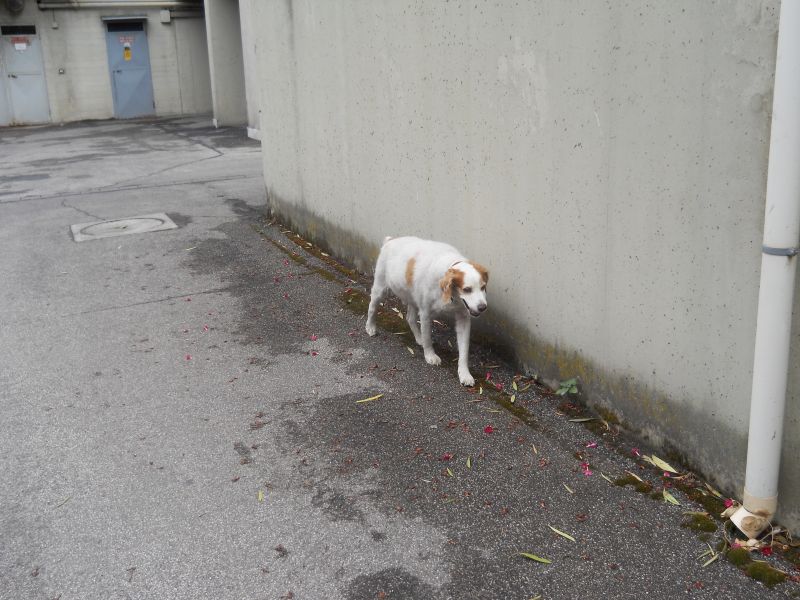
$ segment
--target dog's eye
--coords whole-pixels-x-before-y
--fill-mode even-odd
[[[472,289],[471,287],[466,287],[461,290],[465,293],[471,293]]]

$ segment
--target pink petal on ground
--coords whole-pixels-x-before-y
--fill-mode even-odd
[[[192,359],[192,356],[188,354],[185,357],[185,358],[187,361]]]
[[[587,443],[586,444],[586,448],[596,448],[598,444],[596,443],[598,442],[589,442]]]
[[[191,300],[190,296],[189,298],[186,298],[187,303],[188,302],[192,301]]]
[[[313,358],[314,357],[318,355],[318,352],[316,351],[312,351],[311,350],[310,354]]]
[[[312,341],[317,341],[318,338],[317,337],[315,334],[312,334],[309,339]]]
[[[731,499],[725,499],[724,501],[724,505],[726,508],[730,508],[732,505],[733,507],[734,501]]]
[[[485,378],[487,381],[491,380],[492,376],[492,374],[491,372],[487,372],[485,376]]]
[[[203,331],[209,331],[209,327],[208,325],[204,325],[203,327]]]
[[[487,425],[484,429],[484,433],[486,434],[490,434],[493,433],[494,429],[492,425]]]
[[[641,453],[639,449],[637,448],[632,448],[631,452],[634,456],[638,457],[641,456]]]
[[[761,549],[761,553],[765,556],[771,556],[773,552],[772,547],[770,546],[766,546],[762,548]]]
[[[451,460],[452,456],[452,454],[450,453],[445,453],[441,456],[441,460],[443,461],[447,461]]]

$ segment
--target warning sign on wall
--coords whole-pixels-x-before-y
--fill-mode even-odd
[[[13,43],[15,51],[25,51],[30,44],[30,38],[23,36],[15,36],[11,38],[12,45]]]
[[[129,46],[133,44],[134,40],[134,37],[129,35],[120,35],[118,39],[120,44],[127,45]]]

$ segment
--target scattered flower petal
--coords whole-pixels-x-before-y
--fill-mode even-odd
[[[761,547],[761,552],[763,555],[768,557],[772,555],[773,551],[771,546],[766,546],[762,548]]]
[[[727,508],[729,508],[733,506],[734,502],[732,499],[725,499],[724,502],[724,506]]]
[[[317,337],[315,334],[312,334],[309,339],[312,341],[317,341],[318,338]]]
[[[493,433],[494,429],[492,425],[487,425],[484,429],[484,433],[486,434],[490,434]]]
[[[631,452],[633,456],[640,457],[641,455],[641,453],[639,449],[637,448],[632,448]]]
[[[448,461],[452,459],[452,454],[450,453],[445,453],[441,456],[441,460],[444,461]]]
[[[203,327],[203,331],[209,331],[209,327],[208,325],[204,325]]]
[[[310,353],[311,356],[313,357],[318,355],[318,352],[312,350]]]
[[[185,358],[188,362],[188,360],[192,360],[192,356],[188,354],[186,354]]]
[[[589,476],[593,473],[590,468],[589,463],[585,462],[584,462],[582,463],[581,464],[581,468],[584,476]]]
[[[597,442],[589,442],[584,446],[587,448],[595,448],[598,446]]]
[[[487,381],[491,380],[492,376],[491,372],[487,372],[485,378]]]

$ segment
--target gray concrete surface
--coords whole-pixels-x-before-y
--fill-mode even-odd
[[[648,450],[612,424],[591,430],[568,419],[585,413],[521,379],[514,407],[496,393],[473,394],[458,384],[453,367],[428,367],[411,344],[402,321],[387,305],[379,337],[363,334],[365,278],[338,265],[267,219],[259,147],[236,129],[210,129],[207,119],[90,124],[0,131],[0,561],[0,596],[3,600],[178,599],[348,599],[713,598],[793,597],[799,588],[790,581],[769,590],[723,559],[702,568],[705,544],[695,532],[681,526],[686,511],[702,509],[672,486],[680,507],[608,482],[630,470],[661,487],[661,474],[631,455],[633,447]],[[69,234],[70,224],[164,212],[179,225],[179,229],[76,243]],[[492,348],[476,347],[470,360],[475,374],[489,371],[508,391],[515,373]],[[452,331],[439,325],[435,342],[450,366]],[[540,565],[517,553],[530,552],[553,561]],[[788,571],[793,567],[775,555],[770,562]],[[548,525],[574,536],[574,542],[555,534]],[[707,538],[712,545],[722,538],[721,529]]]

